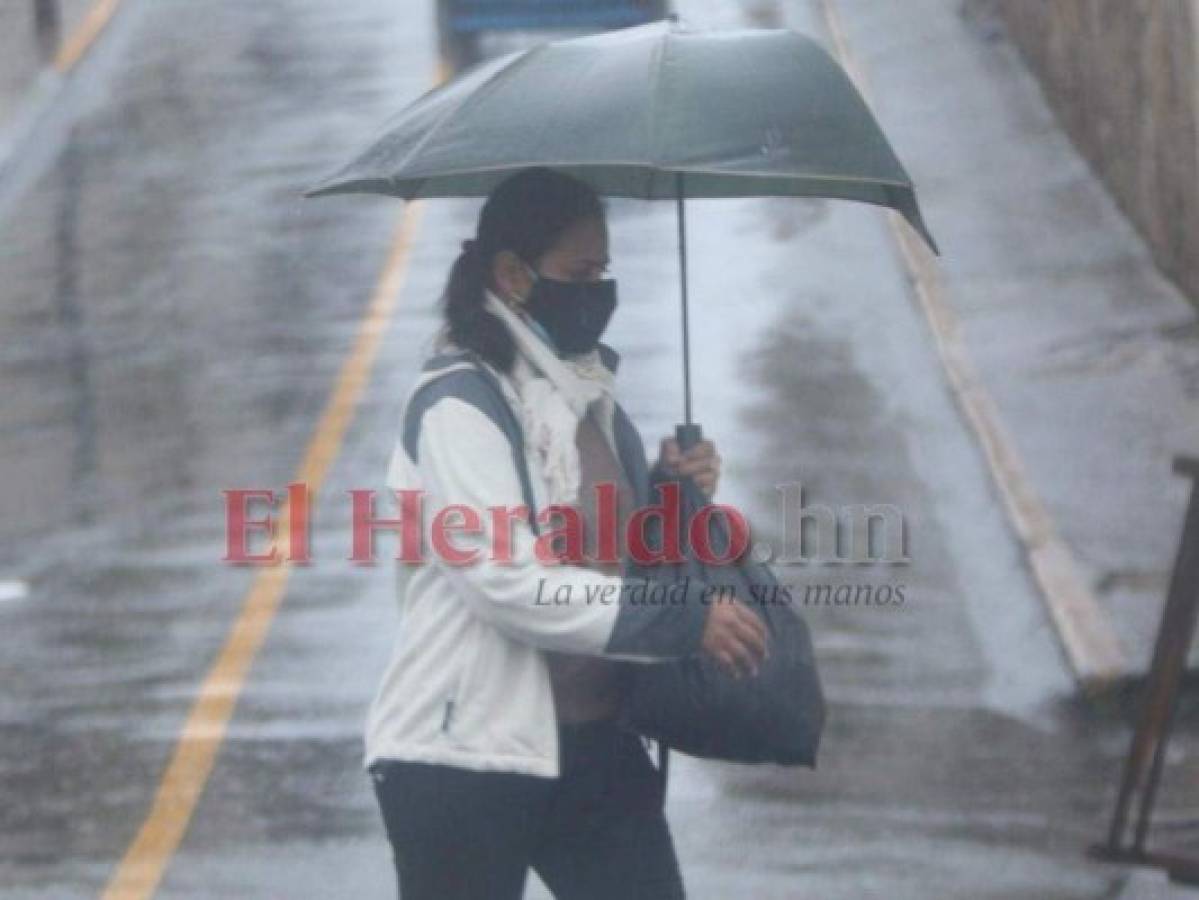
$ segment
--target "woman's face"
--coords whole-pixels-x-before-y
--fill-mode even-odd
[[[603,278],[610,262],[606,224],[602,217],[587,217],[566,228],[556,243],[538,260],[530,260],[540,274],[553,279],[568,281],[595,281]],[[493,277],[502,294],[507,297],[524,299],[532,288],[533,278],[525,263],[511,251],[504,251],[496,255],[493,270]]]

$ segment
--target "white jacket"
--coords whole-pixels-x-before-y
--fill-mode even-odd
[[[524,498],[507,435],[464,391],[455,388],[437,397],[423,410],[415,461],[405,447],[402,428],[391,458],[386,483],[392,489],[424,490],[424,545],[431,549],[429,534],[435,512],[451,504],[465,504],[481,514],[483,533],[455,532],[450,541],[459,550],[479,549],[480,562],[454,566],[429,549],[419,564],[396,563],[399,619],[393,652],[367,718],[365,765],[386,758],[552,777],[559,774],[558,742],[553,697],[543,649],[649,662],[697,653],[707,610],[701,602],[641,604],[625,588],[645,580],[608,575],[579,566],[541,562],[534,553],[535,535],[526,519],[511,518],[511,563],[490,560],[494,529],[486,508],[523,506]],[[642,503],[649,495],[649,483],[661,475],[647,470],[643,443],[617,403],[602,428],[612,442],[622,433],[636,472],[626,470]],[[475,374],[469,362],[458,362],[420,375],[404,403],[406,416],[416,392],[433,379],[454,372]],[[546,504],[547,489],[536,454],[527,446],[524,453],[538,510]],[[489,366],[512,409],[519,402],[513,380]],[[602,343],[604,363],[615,373],[619,355]],[[538,603],[554,596],[570,598],[562,604]]]

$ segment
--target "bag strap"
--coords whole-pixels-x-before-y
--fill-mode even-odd
[[[424,413],[443,397],[451,396],[472,404],[490,418],[508,439],[528,513],[529,524],[535,534],[540,534],[532,485],[525,458],[523,430],[497,379],[471,351],[439,355],[429,360],[423,371],[447,368],[447,372],[434,376],[414,391],[405,410],[402,433],[404,447],[413,461],[418,463],[419,435]],[[455,365],[463,362],[471,364],[469,368]]]
[[[501,418],[500,424],[511,444],[512,452],[528,513],[530,526],[535,534],[541,534],[537,521],[537,511],[529,472],[527,467],[523,429],[511,407],[496,377],[476,358],[472,355],[472,361],[477,371],[490,391]]]

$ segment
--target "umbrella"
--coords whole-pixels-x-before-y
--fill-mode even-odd
[[[676,201],[681,275],[684,423],[677,428],[679,445],[685,449],[700,439],[700,427],[692,422],[684,199],[690,197],[786,196],[836,198],[890,207],[900,213],[936,253],[938,249],[920,214],[913,185],[866,104],[842,68],[816,41],[788,29],[699,30],[690,28],[673,16],[653,23],[542,44],[485,61],[425,93],[386,124],[375,140],[345,166],[304,193],[307,198],[340,193],[379,193],[404,198],[485,196],[508,175],[533,165],[554,168],[588,182],[600,195]]]

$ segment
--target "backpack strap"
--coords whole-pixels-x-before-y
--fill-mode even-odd
[[[423,366],[423,371],[445,368],[446,372],[433,377],[414,390],[405,408],[402,431],[403,446],[414,463],[419,462],[419,433],[424,414],[439,400],[445,397],[453,397],[471,404],[487,415],[508,439],[521,486],[530,525],[535,534],[539,534],[532,484],[525,459],[523,431],[496,377],[469,351],[435,355]]]

